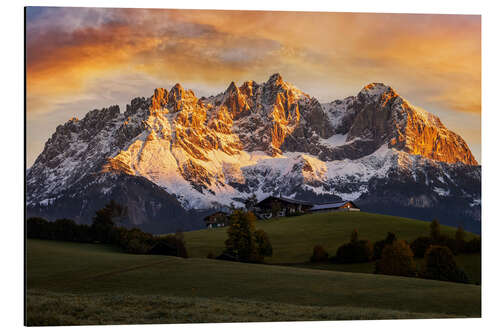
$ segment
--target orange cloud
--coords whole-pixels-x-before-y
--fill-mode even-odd
[[[29,120],[53,112],[60,112],[61,122],[71,117],[60,110],[60,105],[71,105],[72,101],[86,98],[90,106],[93,97],[97,108],[102,99],[94,87],[110,81],[114,86],[108,89],[121,90],[119,77],[142,77],[137,87],[145,81],[150,82],[181,83],[187,87],[213,92],[232,81],[252,79],[263,82],[274,72],[281,72],[285,79],[324,102],[354,94],[369,82],[383,82],[391,85],[414,104],[424,106],[432,112],[438,109],[476,114],[481,113],[481,22],[479,16],[448,15],[379,14],[193,10],[46,8],[41,16],[27,19],[27,107]]]

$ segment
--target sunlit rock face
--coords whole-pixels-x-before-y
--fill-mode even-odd
[[[444,127],[439,118],[417,107],[411,105],[391,88],[380,83],[366,85],[356,98],[358,110],[348,133],[347,140],[359,138],[376,142],[375,146],[388,143],[390,148],[394,148],[415,155],[420,155],[438,161],[449,163],[455,163],[460,162],[465,164],[478,165],[464,140],[456,134]]]
[[[151,208],[163,213],[173,197],[184,209],[207,209],[233,204],[240,205],[243,198],[255,192],[260,199],[268,195],[282,195],[316,201],[357,200],[376,212],[381,200],[397,203],[399,212],[412,211],[408,216],[429,217],[445,203],[446,209],[459,202],[461,215],[444,217],[450,220],[480,221],[480,188],[481,170],[463,139],[446,128],[436,116],[410,104],[392,88],[380,83],[368,84],[356,95],[324,104],[287,82],[277,73],[264,82],[245,81],[239,88],[233,81],[224,92],[214,96],[199,98],[178,84],[170,89],[156,88],[150,98],[135,97],[121,114],[118,106],[89,112],[82,120],[73,119],[58,127],[34,164],[27,172],[27,198],[30,211],[54,216],[52,207],[57,201],[58,209],[82,222],[90,222],[87,211],[98,204],[86,192],[87,187],[99,192],[99,200],[118,195],[116,185],[109,179],[125,174],[128,187],[135,177],[142,179],[141,193],[156,193],[160,189],[170,196],[155,196],[157,205],[145,205],[148,199],[128,195],[127,202],[135,208],[130,223],[136,225],[151,223],[179,226],[175,222],[162,222],[160,213],[152,215]],[[73,208],[66,210],[60,208],[69,196]],[[178,220],[191,218],[181,214]],[[391,201],[391,193],[398,197]]]

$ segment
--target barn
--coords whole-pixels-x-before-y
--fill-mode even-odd
[[[212,228],[217,228],[227,226],[229,221],[229,215],[223,211],[219,211],[205,217],[204,220],[206,223],[207,228],[211,229]]]
[[[293,214],[297,214],[306,213],[309,209],[313,207],[314,205],[308,202],[293,199],[284,197],[278,197],[270,196],[257,203],[255,207],[255,213],[259,218],[264,219],[270,219],[273,215],[273,211],[276,216],[285,216]]]
[[[343,211],[360,211],[359,207],[355,205],[352,201],[341,201],[343,202],[339,202],[320,204],[314,205],[313,207],[309,209],[309,212],[314,213],[322,212]]]

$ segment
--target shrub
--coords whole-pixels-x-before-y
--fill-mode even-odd
[[[373,248],[373,258],[377,260],[381,258],[382,252],[385,246],[391,244],[395,241],[397,240],[396,237],[394,233],[388,232],[388,233],[385,239],[375,242]]]
[[[444,235],[440,235],[437,240],[432,244],[435,245],[439,245],[447,247],[451,250],[454,255],[456,255],[459,253],[457,245],[455,239]]]
[[[177,240],[175,236],[169,235],[166,236],[156,237],[153,242],[152,246],[149,252],[149,253],[154,254],[174,256],[178,256],[177,244]]]
[[[261,230],[256,230],[254,234],[255,240],[257,247],[257,251],[260,257],[268,256],[272,256],[273,252],[273,249],[271,243],[267,234],[265,231]]]
[[[334,260],[339,263],[354,263],[367,262],[372,260],[373,256],[373,246],[369,241],[365,240],[359,240],[359,235],[356,229],[352,232],[350,242],[342,245],[337,249],[336,256]]]
[[[425,255],[425,265],[422,274],[424,278],[447,281],[466,283],[470,281],[465,273],[465,272],[458,267],[455,261],[452,253],[450,249],[441,245],[431,245]]]
[[[476,237],[472,239],[464,243],[464,252],[467,253],[481,253],[481,239],[480,237]]]
[[[154,240],[152,235],[144,232],[136,228],[129,230],[122,228],[119,229],[115,228],[119,233],[119,244],[125,251],[129,253],[140,254],[145,254],[150,252],[154,244]]]
[[[375,271],[375,273],[380,274],[404,276],[409,276],[411,277],[416,275],[416,265],[413,258],[413,253],[407,242],[402,240],[398,240],[385,246],[382,252],[381,259],[377,261]]]
[[[313,253],[310,259],[311,262],[323,262],[328,260],[328,254],[325,250],[321,245],[315,245],[313,249]]]
[[[151,245],[150,245],[146,242],[138,238],[133,238],[129,240],[125,249],[128,253],[139,254],[148,254],[151,249]]]
[[[433,244],[432,240],[430,237],[422,236],[411,242],[410,246],[413,253],[415,257],[422,258],[424,257],[425,253],[429,247]]]

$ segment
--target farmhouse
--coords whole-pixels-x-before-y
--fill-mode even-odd
[[[314,213],[321,212],[342,211],[360,211],[359,207],[358,207],[351,201],[343,201],[341,202],[330,203],[322,204],[318,204],[309,209],[309,212]]]
[[[223,211],[219,211],[205,217],[204,220],[206,223],[207,228],[211,229],[212,228],[224,227],[224,226],[228,225],[229,219],[229,215]]]
[[[297,214],[304,213],[314,206],[313,204],[308,202],[282,197],[277,197],[271,196],[257,203],[255,207],[255,213],[259,218],[268,219],[273,216],[284,216],[292,214]]]

